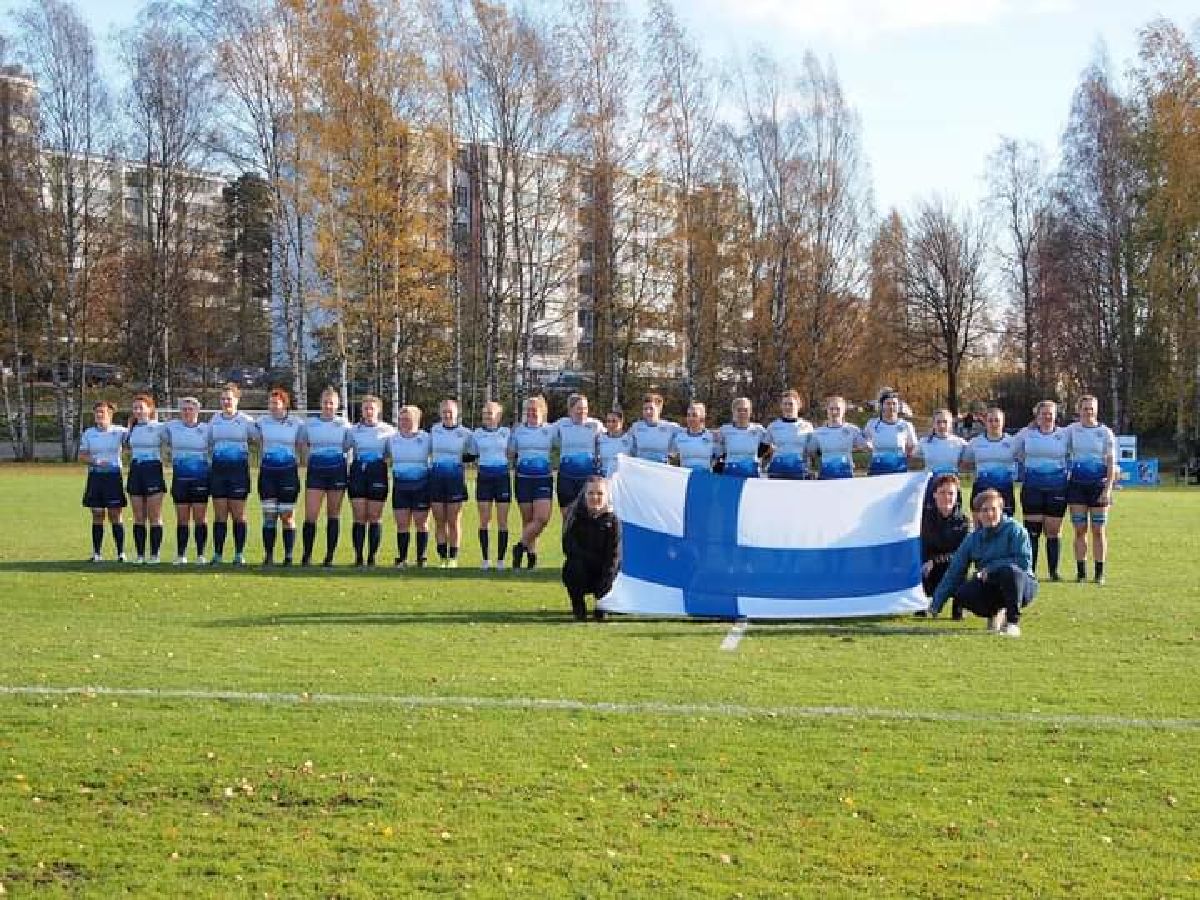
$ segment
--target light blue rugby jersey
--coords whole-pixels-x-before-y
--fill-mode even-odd
[[[297,417],[289,414],[280,419],[268,414],[258,419],[257,426],[262,444],[261,468],[268,470],[285,470],[298,465],[298,445],[302,439],[305,424]]]
[[[100,472],[122,471],[122,451],[128,429],[118,425],[111,425],[103,430],[95,426],[90,427],[84,431],[81,437],[80,451],[89,455],[89,471]]]
[[[991,488],[1008,491],[1016,480],[1017,470],[1015,454],[1016,444],[1015,436],[1005,435],[994,440],[984,434],[972,438],[968,443],[963,456],[963,463],[973,463],[975,470],[975,491]]]
[[[686,429],[681,429],[672,437],[671,452],[678,456],[680,466],[687,469],[711,471],[713,460],[718,454],[718,443],[711,430],[705,429],[698,433],[693,433]]]
[[[509,450],[517,459],[516,473],[518,477],[546,477],[551,475],[551,463],[550,458],[556,435],[555,425],[545,424],[535,427],[520,423],[511,430]]]
[[[559,465],[559,474],[576,479],[589,477],[598,471],[598,437],[604,433],[604,426],[598,419],[586,418],[581,423],[576,423],[569,417],[563,417],[554,424],[556,432],[555,440],[560,452]]]
[[[365,465],[382,461],[388,450],[388,441],[395,432],[395,427],[385,422],[377,422],[372,426],[359,421],[350,429],[348,441],[353,453],[355,463]]]
[[[431,440],[429,433],[423,430],[418,430],[406,437],[397,430],[390,435],[387,442],[388,454],[391,460],[392,474],[397,481],[409,483],[419,483],[427,479],[430,469]]]
[[[679,425],[660,419],[654,426],[642,419],[638,419],[628,431],[632,441],[632,455],[642,459],[663,463],[667,462],[673,436],[682,429]]]
[[[758,453],[759,445],[766,442],[767,430],[759,423],[750,423],[744,428],[740,428],[732,423],[725,423],[718,431],[720,443],[725,458],[724,469],[726,474],[748,477],[758,475],[759,471]]]
[[[907,455],[909,450],[916,448],[917,440],[915,430],[910,422],[904,419],[899,419],[893,423],[888,423],[878,418],[871,418],[863,429],[863,437],[872,444],[871,466],[875,469],[893,473],[908,471]]]
[[[344,469],[347,458],[346,452],[350,445],[349,434],[351,427],[347,420],[340,416],[335,416],[330,419],[326,419],[319,416],[312,416],[305,421],[302,438],[308,447],[308,468],[310,472],[336,472]]]
[[[166,430],[166,423],[156,419],[152,419],[144,423],[135,423],[130,428],[126,437],[126,442],[130,449],[131,458],[135,462],[161,462],[162,456],[162,447],[167,443]]]
[[[207,477],[209,468],[208,456],[210,441],[208,423],[198,422],[190,427],[180,419],[173,419],[166,424],[166,439],[171,451],[172,466],[175,476],[185,479],[202,479]]]
[[[1070,480],[1085,484],[1100,484],[1108,479],[1110,472],[1110,459],[1116,459],[1116,437],[1108,426],[1101,424],[1089,427],[1075,421],[1067,427],[1067,444],[1070,463]]]
[[[950,474],[958,474],[967,443],[961,437],[951,434],[944,438],[936,435],[929,435],[919,439],[916,453],[924,462],[925,470],[935,475]]]
[[[820,474],[822,478],[841,478],[854,476],[853,450],[863,445],[863,435],[858,426],[848,423],[835,427],[824,425],[815,429],[810,440],[810,449],[820,456]]]
[[[439,421],[430,428],[430,439],[432,459],[431,468],[434,474],[443,477],[462,477],[465,471],[463,456],[468,450],[472,432],[461,424],[448,429]]]
[[[628,431],[618,436],[614,436],[607,434],[600,434],[597,442],[601,471],[606,477],[610,477],[615,471],[617,463],[617,457],[622,454],[632,455],[633,447],[632,435]]]
[[[258,433],[254,420],[243,412],[237,412],[232,417],[219,412],[212,416],[209,423],[209,436],[212,462],[217,465],[236,465],[248,463],[249,455],[249,444],[252,439],[257,439]]]
[[[790,420],[778,418],[767,426],[767,443],[774,449],[768,468],[768,474],[775,474],[793,476],[803,476],[807,474],[807,458],[809,451],[809,441],[814,429],[811,423],[802,418]]]
[[[507,477],[509,470],[508,454],[511,431],[507,426],[499,426],[493,429],[478,427],[471,432],[470,443],[470,451],[478,456],[478,472],[481,477]]]
[[[1067,462],[1068,454],[1066,429],[1056,427],[1049,433],[1042,433],[1035,424],[1022,429],[1017,435],[1014,455],[1024,466],[1024,482],[1031,487],[1041,489],[1056,489],[1064,487],[1067,480]]]

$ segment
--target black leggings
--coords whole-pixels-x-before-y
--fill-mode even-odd
[[[576,618],[586,618],[586,610],[585,595],[592,594],[598,599],[604,596],[611,588],[611,581],[604,572],[575,559],[568,558],[564,563],[562,571],[562,580],[570,598],[572,611]]]
[[[1010,564],[988,571],[986,580],[975,577],[964,583],[957,592],[956,601],[964,608],[981,617],[991,617],[1004,608],[1008,623],[1018,623],[1022,608],[1032,602],[1037,593],[1038,583],[1030,574]]]

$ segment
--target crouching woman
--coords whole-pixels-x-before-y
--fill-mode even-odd
[[[936,616],[949,598],[954,597],[956,606],[988,619],[988,630],[1012,637],[1020,636],[1019,622],[1023,608],[1036,598],[1038,584],[1031,572],[1031,544],[1026,530],[1004,514],[1004,500],[997,490],[986,490],[977,495],[972,504],[978,526],[960,546],[951,559],[949,568],[936,589],[929,612]],[[966,578],[968,569],[974,563],[974,577]]]
[[[590,476],[581,494],[567,510],[562,535],[562,545],[565,558],[561,577],[569,595],[574,616],[581,621],[587,618],[586,595],[593,594],[597,601],[608,593],[617,574],[620,550],[620,524],[611,508],[608,483],[603,476]],[[597,620],[603,619],[603,611],[597,606],[593,612]]]

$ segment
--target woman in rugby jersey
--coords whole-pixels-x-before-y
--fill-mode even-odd
[[[615,473],[618,455],[632,455],[633,445],[631,433],[625,430],[623,411],[614,408],[605,415],[605,431],[597,437],[597,449],[601,473],[607,477],[611,477]]]
[[[509,508],[512,498],[512,486],[509,468],[508,451],[511,430],[501,424],[502,406],[493,401],[484,404],[481,415],[482,425],[472,431],[468,453],[477,457],[476,499],[479,521],[478,534],[484,571],[491,567],[489,534],[493,509],[495,513],[497,535],[495,569],[504,570],[509,540],[508,521]]]
[[[428,524],[430,509],[430,462],[431,442],[429,433],[420,429],[421,410],[412,404],[400,407],[396,429],[389,438],[387,445],[392,471],[392,506],[397,532],[397,553],[393,563],[396,568],[406,568],[410,541],[410,528],[415,529],[416,543],[416,566],[423,567],[427,564]]]
[[[317,524],[324,503],[326,521],[326,542],[323,567],[332,566],[340,536],[340,508],[348,484],[347,451],[350,446],[349,434],[351,426],[338,412],[340,397],[338,391],[332,387],[326,387],[321,394],[319,415],[308,418],[304,425],[302,439],[307,448],[307,472],[305,488],[305,519],[302,529],[302,566],[310,565],[316,538]]]
[[[288,392],[278,387],[270,392],[268,398],[268,414],[259,418],[257,423],[262,452],[257,486],[263,515],[262,535],[264,550],[263,566],[273,565],[277,531],[282,525],[283,566],[292,566],[295,541],[295,505],[300,493],[299,464],[306,451],[304,440],[304,423],[300,418],[289,413],[290,400]]]
[[[863,429],[863,437],[871,447],[871,457],[868,470],[868,476],[908,472],[908,461],[917,447],[917,437],[911,422],[900,418],[901,401],[897,392],[886,389],[879,397],[879,416],[871,418]]]
[[[1105,583],[1105,565],[1107,553],[1107,515],[1118,474],[1115,437],[1112,430],[1098,421],[1098,399],[1091,394],[1079,398],[1077,406],[1078,420],[1067,427],[1067,448],[1070,464],[1067,498],[1074,531],[1074,548],[1077,567],[1077,581],[1086,582],[1089,522],[1090,527],[1095,584]]]
[[[718,443],[713,433],[706,425],[706,406],[699,402],[692,402],[687,407],[685,417],[685,427],[676,431],[671,439],[670,454],[677,458],[680,467],[694,470],[711,471],[714,460],[718,454]]]
[[[567,404],[568,415],[560,419],[554,424],[556,444],[559,450],[559,464],[556,488],[556,497],[561,513],[575,501],[589,478],[598,472],[598,438],[605,430],[599,420],[589,417],[589,407],[587,397],[581,394],[573,394],[568,397]]]
[[[360,400],[361,418],[350,430],[348,440],[353,456],[350,467],[348,487],[353,516],[352,539],[356,567],[374,566],[382,535],[381,519],[388,494],[388,472],[386,458],[389,440],[395,431],[389,423],[381,421],[382,402],[377,396],[367,395]]]
[[[939,475],[959,475],[966,442],[953,432],[954,417],[949,409],[937,409],[933,416],[933,428],[931,433],[919,439],[914,455],[923,460],[925,471],[931,476],[927,482],[925,502],[925,508],[933,506],[933,493]],[[956,495],[956,502],[961,504],[961,498]]]
[[[1031,571],[1036,575],[1039,552],[1039,538],[1044,532],[1046,539],[1046,559],[1050,580],[1059,581],[1060,535],[1062,520],[1067,508],[1068,452],[1066,431],[1056,425],[1057,403],[1045,399],[1036,405],[1034,422],[1019,432],[1014,443],[1014,456],[1024,469],[1021,499],[1024,526],[1029,534],[1032,560]]]
[[[523,407],[523,421],[511,430],[509,453],[515,462],[516,475],[515,479],[516,495],[522,522],[521,539],[513,547],[513,569],[521,569],[523,561],[527,568],[535,568],[537,561],[537,542],[550,519],[553,488],[551,455],[556,433],[554,426],[546,423],[546,402],[541,396],[527,398]]]
[[[841,396],[830,396],[825,403],[827,422],[814,430],[809,446],[809,456],[816,458],[818,477],[823,480],[838,479],[854,477],[853,451],[857,449],[866,449],[868,445],[858,427],[845,421],[846,403]]]
[[[457,568],[461,539],[461,523],[462,507],[467,498],[464,457],[469,453],[471,432],[459,422],[459,405],[454,399],[444,399],[439,406],[440,421],[430,429],[430,441],[432,458],[430,482],[431,509],[435,524],[436,549],[443,568]]]
[[[811,423],[800,417],[800,396],[796,390],[788,390],[780,398],[780,415],[766,427],[766,442],[771,450],[767,472],[768,478],[784,480],[800,480],[808,477],[807,463],[809,443],[813,429]]]
[[[649,393],[644,396],[642,406],[642,417],[632,425],[630,432],[632,447],[632,455],[638,458],[661,463],[667,463],[673,436],[681,429],[677,424],[662,419],[663,396],[656,393]]]
[[[721,426],[717,433],[717,439],[723,461],[722,473],[733,477],[759,478],[759,459],[765,453],[766,429],[760,424],[751,422],[752,412],[751,401],[745,397],[734,399],[731,406],[732,421]]]
[[[130,451],[131,459],[126,488],[133,514],[133,533],[135,548],[134,564],[158,564],[163,534],[162,507],[166,489],[162,461],[162,450],[166,440],[165,424],[158,419],[155,402],[149,394],[140,393],[133,398],[126,443]],[[149,556],[146,551],[149,536]]]
[[[176,565],[186,565],[190,531],[194,531],[197,564],[204,565],[207,561],[205,555],[208,535],[207,510],[209,495],[209,425],[199,421],[200,403],[196,397],[184,397],[179,402],[180,418],[166,422],[166,440],[170,449],[172,472],[171,496],[176,509]]]
[[[995,490],[1003,498],[1005,514],[1011,517],[1015,514],[1015,498],[1014,485],[1017,474],[1015,454],[1016,438],[1007,434],[1004,429],[1005,419],[1004,412],[995,406],[987,410],[984,415],[985,432],[970,439],[963,451],[962,462],[963,467],[974,469],[975,474],[971,498],[972,507],[977,496],[985,490]]]
[[[127,428],[113,424],[114,407],[109,401],[100,401],[93,405],[94,425],[85,430],[81,436],[79,459],[89,467],[81,505],[91,511],[92,562],[101,562],[105,518],[109,520],[118,561],[125,562],[122,511],[126,504],[126,497],[121,485],[122,451]]]
[[[208,421],[211,457],[209,491],[213,504],[214,520],[212,532],[214,553],[211,561],[216,564],[222,563],[229,524],[232,523],[234,546],[233,564],[245,565],[244,551],[247,533],[245,507],[250,488],[249,455],[250,441],[258,439],[257,426],[251,417],[238,411],[241,391],[237,384],[227,383],[220,394],[220,410]]]

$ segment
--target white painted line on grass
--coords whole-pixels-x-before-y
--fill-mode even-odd
[[[952,722],[987,725],[1013,724],[1091,729],[1200,730],[1200,719],[1178,718],[1149,718],[1094,714],[1048,714],[1033,712],[971,712],[947,710],[911,710],[848,706],[791,706],[763,707],[739,704],[673,703],[653,701],[610,702],[567,699],[361,694],[301,693],[192,689],[116,688],[97,686],[0,686],[0,696],[55,697],[111,697],[128,699],[210,701],[275,705],[353,705],[383,707],[493,709],[584,712],[630,715],[658,714],[697,717],[806,719],[830,718],[891,721]]]
[[[736,650],[742,639],[749,627],[749,620],[739,620],[733,624],[720,646],[720,650],[732,652]]]

